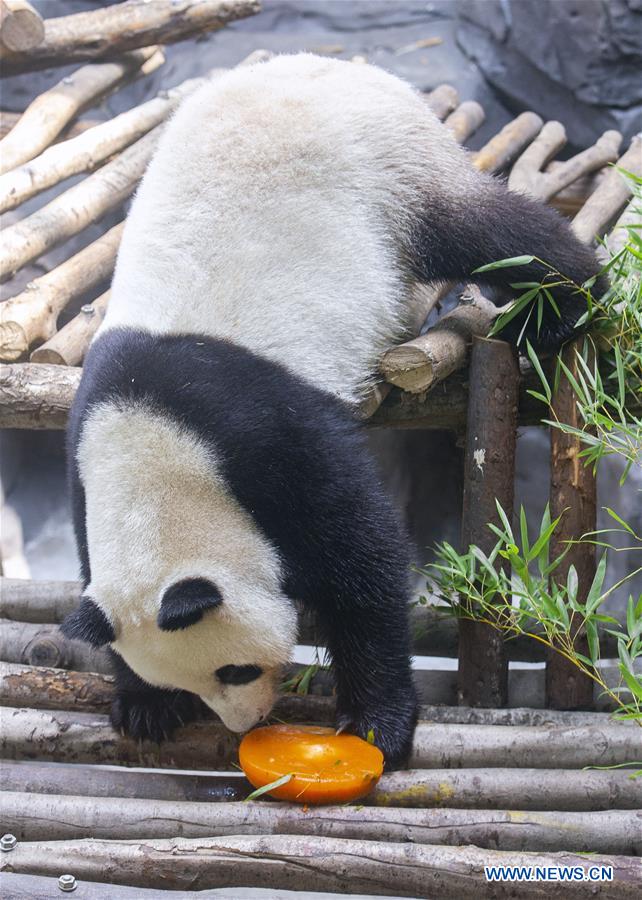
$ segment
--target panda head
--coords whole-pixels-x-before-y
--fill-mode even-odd
[[[295,606],[282,590],[282,568],[279,555],[223,479],[215,450],[157,410],[107,405],[95,411],[87,421],[76,454],[85,495],[87,547],[91,577],[80,606],[63,624],[64,634],[100,646],[109,644],[138,676],[152,686],[189,691],[200,696],[232,731],[246,731],[268,714],[274,702],[285,665],[290,661],[296,643],[297,615]]]
[[[283,636],[293,627],[285,604],[285,618],[273,607],[270,620],[239,619],[234,610],[234,603],[226,601],[224,594],[209,577],[180,577],[161,592],[156,617],[142,617],[126,623],[116,623],[94,598],[84,596],[77,610],[64,621],[61,627],[67,637],[83,640],[95,646],[110,645],[143,680],[158,687],[183,689],[199,695],[231,731],[245,732],[268,715],[275,701],[283,667],[291,655],[291,641]]]

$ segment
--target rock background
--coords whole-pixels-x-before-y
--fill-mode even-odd
[[[353,0],[263,0],[263,13],[210,35],[166,48],[167,63],[152,75],[117,92],[89,115],[108,118],[168,88],[217,66],[234,64],[257,47],[283,52],[306,50],[349,58],[357,53],[427,90],[446,80],[457,87],[463,99],[476,99],[483,104],[488,119],[469,145],[478,147],[520,109],[530,108],[573,125],[572,140],[590,143],[597,133],[614,123],[601,124],[600,116],[625,116],[631,109],[617,105],[625,86],[634,94],[635,78],[628,76],[641,34],[627,33],[624,22],[603,54],[586,53],[585,70],[570,78],[568,58],[582,62],[588,34],[604,34],[604,7],[610,7],[610,20],[621,22],[619,9],[637,15],[639,1],[557,0],[430,2]],[[33,578],[76,578],[77,568],[64,474],[64,438],[60,433],[6,432],[0,434],[3,487],[11,510],[16,511],[22,524],[26,567]],[[414,557],[418,564],[425,563],[436,540],[459,541],[461,494],[461,453],[453,436],[444,432],[373,432],[372,444],[381,461],[382,470],[406,516],[416,547]],[[538,521],[546,499],[548,480],[548,437],[542,429],[525,428],[518,442],[516,504],[524,503],[533,522]],[[633,476],[624,491],[617,489],[618,468],[607,462],[599,475],[600,502],[612,506],[642,533],[641,472]],[[61,68],[4,80],[2,108],[18,110],[65,74]],[[82,247],[117,220],[115,213],[45,257],[2,288],[4,297],[17,292],[28,280]],[[108,4],[94,0],[31,0],[45,16],[55,16]],[[607,576],[612,584],[635,565],[630,554],[615,554]],[[10,216],[17,217],[36,209],[61,189],[56,187]],[[522,82],[503,57],[513,60],[525,44]],[[611,71],[620,73],[614,87],[604,84]],[[544,66],[537,79],[525,64]],[[418,42],[439,38],[441,43],[427,48]],[[591,94],[589,74],[600,73]],[[621,591],[612,601],[620,608],[625,593]],[[603,516],[599,526],[608,528],[612,521]],[[641,591],[642,583],[628,589]],[[471,58],[479,59],[482,71]]]
[[[560,119],[565,125],[570,142],[579,148],[590,144],[606,129],[618,129],[628,139],[642,127],[642,0],[458,0],[457,44],[475,62],[509,107],[517,109],[531,108],[544,117]]]

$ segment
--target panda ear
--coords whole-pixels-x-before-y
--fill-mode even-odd
[[[206,610],[215,608],[223,602],[223,598],[215,585],[206,579],[195,578],[182,580],[169,587],[163,595],[157,621],[159,628],[165,631],[173,631],[183,629],[198,622]]]
[[[96,648],[115,641],[115,632],[111,623],[101,608],[91,598],[83,597],[77,609],[66,617],[59,628],[67,638],[78,639],[88,643]]]

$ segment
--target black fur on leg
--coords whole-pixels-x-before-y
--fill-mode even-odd
[[[139,740],[149,740],[159,743],[170,738],[177,728],[202,717],[206,710],[198,697],[185,691],[155,688],[142,680],[131,670],[117,653],[110,651],[111,661],[116,679],[116,695],[112,703],[110,718],[114,728],[129,737]]]
[[[586,300],[577,288],[601,270],[594,250],[578,240],[569,223],[557,211],[543,203],[507,189],[506,184],[498,179],[480,177],[476,191],[457,196],[429,198],[413,243],[413,266],[416,276],[424,280],[467,280],[497,288],[502,292],[497,302],[504,304],[508,295],[518,296],[510,286],[514,282],[533,282],[549,284],[566,279],[572,283],[551,289],[561,315],[546,300],[542,324],[538,332],[536,311],[532,313],[525,331],[523,345],[527,338],[536,349],[553,350],[577,333],[576,323],[586,310]],[[529,264],[474,274],[475,270],[490,263],[520,256],[532,256],[536,258]],[[501,336],[516,343],[529,311],[528,307],[510,322]],[[602,276],[591,289],[599,297],[608,287],[607,279]]]

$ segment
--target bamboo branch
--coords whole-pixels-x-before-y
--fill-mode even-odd
[[[76,234],[111,210],[121,205],[133,191],[142,176],[160,137],[163,126],[159,125],[93,174],[57,197],[44,207],[4,231],[0,238],[0,280],[5,280],[13,275],[16,271],[42,254]]]
[[[27,51],[37,46],[44,40],[44,26],[42,18],[27,0],[0,0],[0,44],[11,51]]]
[[[606,131],[593,146],[578,154],[550,171],[542,171],[552,158],[566,144],[566,134],[564,126],[558,122],[552,121],[546,123],[538,136],[514,164],[508,182],[510,189],[534,196],[546,201],[579,178],[595,171],[610,163],[617,161],[622,135],[616,131]]]
[[[566,812],[521,812],[450,809],[419,809],[330,806],[305,809],[297,805],[274,803],[221,803],[107,798],[3,792],[3,827],[22,841],[67,840],[88,838],[125,840],[171,838],[178,834],[185,838],[199,838],[279,834],[403,843],[459,846],[469,844],[496,850],[531,851],[564,851],[637,855],[642,851],[642,811]]]
[[[141,0],[129,0],[102,8],[63,17],[46,19],[44,23],[44,39],[40,45],[26,52],[3,52],[0,56],[5,74],[10,75],[86,60],[92,60],[156,43],[168,44],[220,28],[228,23],[256,13],[260,10],[260,0],[155,0],[151,3]]]
[[[584,771],[570,770],[499,768],[427,769],[385,773],[376,787],[363,803],[370,807],[477,809],[514,809],[544,811],[638,810],[642,808],[642,782],[623,769]],[[121,768],[103,769],[93,765],[2,761],[2,790],[32,793],[208,802],[232,802],[246,798],[253,788],[240,774],[188,774],[176,772],[152,772]]]
[[[183,98],[205,83],[206,79],[190,79],[168,92],[163,92],[154,98],[82,133],[76,137],[51,146],[34,159],[0,176],[0,213],[13,209],[42,191],[76,174],[94,170],[107,159],[131,144],[165,120]]]
[[[573,221],[573,227],[579,239],[588,243],[596,237],[602,237],[609,225],[628,202],[632,193],[630,183],[618,169],[624,170],[642,178],[642,136],[636,135],[632,140],[629,148],[619,160],[616,168],[612,168],[601,182],[596,190],[588,199]]]
[[[57,332],[46,342],[30,354],[30,362],[40,364],[52,364],[68,366],[80,366],[83,361],[92,339],[99,327],[105,316],[111,291],[107,291],[91,303],[83,305],[80,311],[70,322]]]
[[[98,239],[48,273],[29,283],[22,293],[0,304],[0,360],[11,362],[20,359],[32,344],[50,339],[55,333],[57,319],[68,304],[81,293],[90,290],[112,274],[124,226],[124,222],[113,227]]]
[[[68,870],[84,881],[107,880],[111,883],[189,891],[212,887],[259,887],[273,890],[328,891],[418,897],[437,896],[446,900],[476,897],[488,889],[483,866],[588,866],[586,856],[564,852],[551,854],[515,853],[468,847],[447,847],[306,836],[277,835],[273,836],[184,839],[180,838],[135,841],[87,839],[81,841],[19,842],[10,854],[2,854],[1,868],[13,872],[56,875]],[[613,882],[591,884],[593,895],[616,899],[636,897],[642,887],[642,868],[638,859],[632,857],[591,855],[589,864],[613,866]],[[550,898],[550,883],[529,881],[520,884],[520,897]],[[586,897],[586,883],[571,881],[564,883],[564,896],[572,900]],[[492,885],[494,897],[516,896],[513,883]]]
[[[485,119],[485,112],[482,106],[476,101],[464,101],[446,118],[444,123],[453,134],[456,140],[462,144],[477,131]]]
[[[87,108],[95,104],[109,92],[119,88],[138,73],[143,65],[151,60],[158,52],[154,46],[132,52],[113,62],[82,67],[33,100],[10,132],[0,143],[0,175],[33,158],[49,146],[69,122]]]
[[[426,102],[436,116],[443,121],[457,107],[459,100],[459,96],[457,90],[452,86],[448,84],[441,84],[424,96]]]
[[[230,734],[221,723],[213,721],[196,722],[178,730],[173,739],[158,746],[146,741],[139,747],[135,741],[116,734],[105,716],[86,713],[24,709],[7,709],[2,712],[2,754],[4,758],[155,766],[201,769],[229,768],[236,760],[237,737]],[[508,755],[512,766],[573,768],[590,765],[633,765],[639,753],[639,735],[636,730],[611,725],[564,728],[538,728],[514,726],[480,726],[418,723],[410,763],[414,767],[464,768],[472,765],[492,767],[504,766]]]

